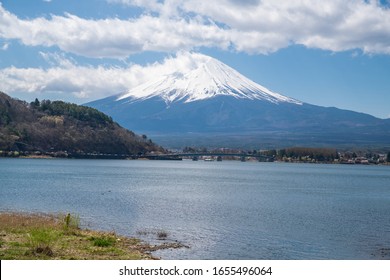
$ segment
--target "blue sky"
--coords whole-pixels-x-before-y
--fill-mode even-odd
[[[330,106],[368,113],[381,118],[390,118],[390,9],[387,1],[335,0],[331,1],[217,0],[213,1],[177,0],[28,0],[0,0],[0,90],[18,98],[30,101],[36,98],[60,99],[80,104],[122,92],[158,75],[179,69],[191,68],[190,52],[199,52],[220,60],[256,82],[274,91],[308,103],[324,106]]]

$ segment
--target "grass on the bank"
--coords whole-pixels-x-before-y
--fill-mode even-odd
[[[83,230],[79,228],[79,217],[70,214],[59,217],[35,214],[7,213],[0,213],[0,259],[4,260],[9,259],[15,259],[19,260],[26,259],[30,260],[63,259],[75,259],[79,260],[88,259],[149,259],[152,257],[145,252],[147,245],[141,244],[139,240],[135,239],[117,236],[115,233],[106,233],[88,230]]]

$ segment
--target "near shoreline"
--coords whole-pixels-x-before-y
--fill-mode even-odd
[[[3,260],[146,260],[159,259],[152,256],[151,252],[162,249],[173,248],[180,248],[185,246],[179,243],[164,243],[160,245],[153,245],[147,244],[136,238],[131,238],[117,235],[115,232],[104,232],[87,229],[80,229],[78,216],[68,214],[66,215],[56,215],[29,213],[0,212],[0,259]]]

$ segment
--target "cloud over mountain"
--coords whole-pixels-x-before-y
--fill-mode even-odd
[[[321,1],[317,0],[293,1],[250,0],[246,1],[224,0],[211,1],[177,0],[154,1],[134,0],[107,0],[113,4],[138,6],[144,12],[132,18],[115,18],[87,19],[73,14],[55,15],[30,19],[22,19],[0,6],[0,38],[8,40],[18,40],[27,46],[56,46],[63,51],[89,57],[102,58],[102,57],[121,58],[143,51],[152,51],[175,52],[182,49],[191,50],[201,47],[212,47],[250,53],[269,53],[295,44],[332,51],[340,51],[358,49],[370,54],[379,53],[390,54],[390,10],[379,1],[347,0]]]
[[[126,67],[98,66],[97,67],[81,65],[62,54],[54,53],[41,53],[41,56],[51,64],[51,67],[47,69],[37,68],[17,68],[13,66],[4,69],[0,69],[0,79],[2,82],[2,90],[9,92],[24,92],[34,94],[34,99],[37,94],[53,93],[65,97],[70,94],[85,100],[91,100],[108,96],[114,93],[119,93],[149,80],[158,75],[164,74],[168,75],[175,71],[189,71],[197,67],[206,57],[198,53],[178,52],[176,56],[172,57],[168,57],[158,64],[158,62],[144,66],[133,64]]]

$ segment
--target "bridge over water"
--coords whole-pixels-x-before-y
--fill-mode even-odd
[[[269,162],[274,161],[274,157],[270,156],[267,156],[259,154],[237,153],[218,153],[209,152],[205,153],[176,153],[153,155],[145,155],[141,157],[153,160],[181,160],[184,158],[190,158],[194,160],[198,160],[198,159],[203,157],[206,158],[217,158],[218,160],[222,160],[222,158],[227,157],[237,157],[244,161],[248,158],[255,158],[259,161],[264,161]]]

